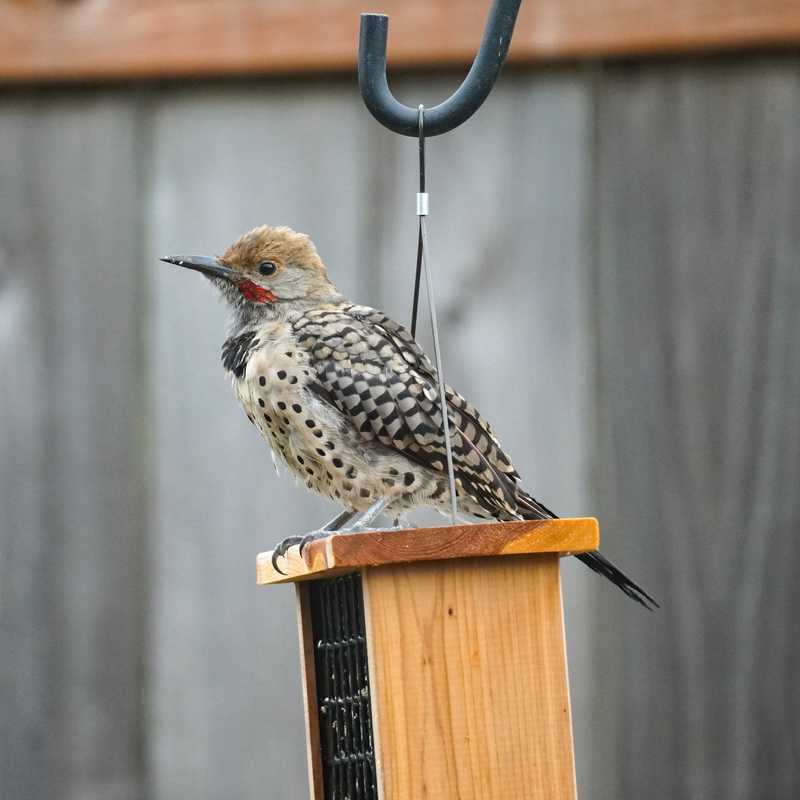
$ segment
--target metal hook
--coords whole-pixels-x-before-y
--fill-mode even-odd
[[[447,100],[436,106],[425,110],[425,136],[435,136],[448,132],[463,123],[479,108],[490,92],[506,58],[521,0],[494,0],[478,53],[466,77],[460,86]],[[418,136],[418,110],[402,104],[394,98],[388,85],[386,73],[386,54],[389,20],[385,14],[362,14],[359,43],[359,85],[365,104],[374,117],[386,127],[397,133],[409,136]]]

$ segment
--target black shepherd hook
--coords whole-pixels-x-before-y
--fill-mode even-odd
[[[494,0],[479,50],[470,70],[460,87],[446,100],[424,112],[425,136],[434,136],[448,132],[463,123],[479,108],[490,92],[506,58],[521,0]],[[386,52],[389,20],[385,14],[362,14],[359,44],[359,85],[365,104],[374,117],[386,127],[397,133],[417,137],[419,129],[419,108],[410,108],[396,100],[389,89],[386,73]]]

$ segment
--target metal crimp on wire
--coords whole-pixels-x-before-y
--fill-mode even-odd
[[[429,212],[429,194],[426,192],[418,192],[416,195],[417,216],[427,216]]]

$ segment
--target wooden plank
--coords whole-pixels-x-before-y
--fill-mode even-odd
[[[201,4],[187,0],[116,0],[104,3],[22,3],[5,0],[0,4],[0,81],[63,80],[322,71],[354,68],[360,12],[376,10],[374,4],[360,0],[305,0],[301,2],[252,2],[248,0],[210,0]],[[642,0],[636,3],[618,0],[587,4],[581,0],[544,0],[523,4],[510,54],[511,62],[638,53],[677,52],[751,46],[793,45],[800,41],[800,10],[794,0],[740,0],[733,4],[724,0]],[[484,27],[488,0],[386,0],[379,9],[391,16],[390,64],[395,68],[425,65],[459,65],[471,63]]]
[[[44,476],[47,408],[40,388],[45,382],[49,338],[41,324],[47,305],[36,288],[46,275],[46,261],[33,257],[24,265],[20,263],[25,253],[36,253],[35,227],[29,217],[31,201],[24,199],[25,169],[29,164],[24,149],[34,125],[34,104],[10,104],[6,101],[0,105],[0,185],[20,201],[0,204],[0,363],[3,375],[15,378],[0,381],[0,511],[0,637],[3,643],[3,655],[0,659],[0,740],[0,795],[28,798],[48,796],[50,777],[41,766],[40,748],[48,727],[48,656],[50,564],[46,557],[51,537],[48,530]]]
[[[564,516],[591,516],[597,506],[591,491],[591,459],[594,351],[593,270],[587,249],[591,243],[592,151],[591,74],[575,70],[550,70],[533,73],[505,72],[484,109],[454,135],[439,137],[428,143],[429,235],[446,379],[475,404],[490,423],[522,476],[523,485],[550,508]],[[417,233],[413,199],[417,190],[417,155],[415,142],[386,133],[381,166],[382,184],[370,225],[377,304],[399,321],[409,321]],[[592,611],[595,589],[615,593],[574,558],[561,563],[577,753],[591,752],[596,733],[589,723],[596,703],[592,643],[596,623]],[[427,99],[445,96],[452,88],[453,79],[405,76],[395,81],[398,97]],[[578,757],[578,778],[581,795],[594,798],[592,773]],[[418,336],[431,354],[427,308],[421,304]],[[604,534],[604,549],[612,557],[621,547],[616,529]],[[419,524],[440,524],[441,516],[433,514],[413,520]]]
[[[311,604],[307,584],[298,584],[296,589],[297,611],[297,619],[300,649],[300,662],[307,751],[307,765],[310,800],[323,800],[323,777],[321,755],[315,657],[315,645],[311,615]]]
[[[394,563],[406,563],[487,556],[501,556],[540,553],[554,553],[565,555],[596,550],[599,546],[599,527],[595,518],[582,518],[493,523],[481,523],[332,535],[308,544],[301,556],[297,547],[292,548],[279,565],[284,572],[277,572],[272,565],[272,551],[260,553],[257,558],[257,584],[262,585],[289,582],[317,576],[324,577],[328,572]]]
[[[139,343],[141,233],[136,223],[141,197],[137,174],[129,168],[138,155],[139,107],[135,95],[67,93],[46,99],[5,96],[0,101],[0,347],[0,641],[0,797],[27,800],[43,797],[138,797],[144,792],[142,665],[144,643],[142,567],[145,522],[140,435],[142,371]]]
[[[152,368],[150,501],[152,522],[150,579],[152,615],[149,680],[152,721],[149,752],[153,796],[202,799],[263,797],[294,798],[304,791],[306,762],[293,592],[288,589],[265,596],[253,583],[253,557],[269,537],[277,542],[294,531],[316,528],[336,513],[332,505],[311,495],[285,475],[276,476],[267,444],[258,436],[236,401],[220,364],[220,347],[226,335],[226,313],[213,287],[201,277],[160,264],[158,256],[182,251],[218,252],[248,228],[265,223],[288,224],[313,234],[342,288],[352,293],[368,268],[360,238],[368,204],[370,133],[352,86],[319,82],[297,89],[270,85],[162,91],[152,104],[151,150],[145,163],[152,181],[145,211],[148,236],[142,268],[147,271],[152,319],[148,327],[148,361]]]
[[[566,669],[558,560],[554,554],[505,559],[476,559],[389,566],[365,570],[363,578],[376,753],[382,800],[403,800],[414,797],[435,797],[444,800],[517,800],[523,797],[572,800],[575,794],[568,681]]]
[[[798,531],[800,524],[800,271],[797,266],[800,249],[800,62],[795,58],[621,66],[605,71],[598,96],[597,297],[599,392],[598,508],[606,526],[626,542],[619,564],[664,602],[656,617],[625,613],[613,596],[597,594],[598,634],[594,650],[598,684],[595,729],[603,728],[590,755],[597,798],[658,797],[789,798],[797,794],[800,732],[795,701],[799,643],[792,633],[792,610],[800,604]]]

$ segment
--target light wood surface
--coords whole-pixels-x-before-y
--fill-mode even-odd
[[[390,64],[393,68],[423,65],[460,65],[472,62],[484,25],[490,0],[385,0],[379,6],[363,0],[305,0],[301,2],[254,2],[250,0],[211,0],[199,4],[190,0],[112,0],[105,2],[36,3],[4,0],[0,3],[0,81],[61,80],[257,73],[289,73],[354,68],[360,12],[377,10],[391,15]],[[624,0],[588,3],[583,0],[541,0],[523,3],[510,53],[511,62],[635,53],[696,50],[743,46],[796,44],[800,39],[800,6],[791,0],[644,0],[634,3]]]
[[[551,554],[512,559],[478,559],[381,567],[365,571],[363,578],[378,769],[382,782],[382,800],[434,797],[438,800],[521,800],[572,800],[575,796],[569,692],[564,643],[558,556]]]
[[[564,555],[598,549],[600,532],[595,518],[577,518],[500,523],[485,523],[333,535],[310,543],[300,556],[298,547],[293,547],[278,564],[286,574],[276,571],[272,565],[272,551],[259,554],[257,558],[257,584],[264,585],[306,579],[326,573],[391,563],[401,563],[495,555],[499,556],[538,553],[555,553]]]

